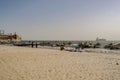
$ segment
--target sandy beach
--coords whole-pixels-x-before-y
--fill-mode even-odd
[[[0,80],[120,80],[120,54],[106,53],[81,52],[74,52],[55,50],[49,49],[33,48],[21,47],[9,46],[1,45],[0,48]]]

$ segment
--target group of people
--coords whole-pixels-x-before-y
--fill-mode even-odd
[[[33,49],[34,45],[37,49],[38,47],[38,43],[33,41],[32,41],[31,46]]]

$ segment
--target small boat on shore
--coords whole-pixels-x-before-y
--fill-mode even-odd
[[[18,43],[13,43],[14,46],[30,46],[32,44],[23,42],[16,42]]]

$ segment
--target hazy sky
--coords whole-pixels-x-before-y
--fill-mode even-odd
[[[120,40],[120,0],[0,0],[0,29],[4,29],[6,33],[16,32],[20,35],[21,35],[23,39],[28,40],[95,40],[97,36],[98,37],[105,38],[109,40]]]

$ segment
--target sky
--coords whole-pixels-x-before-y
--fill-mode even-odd
[[[5,30],[5,33],[13,33],[15,32],[21,36],[23,40],[94,40],[98,37],[107,39],[108,40],[120,40],[120,0],[0,0],[0,28],[1,30]]]

